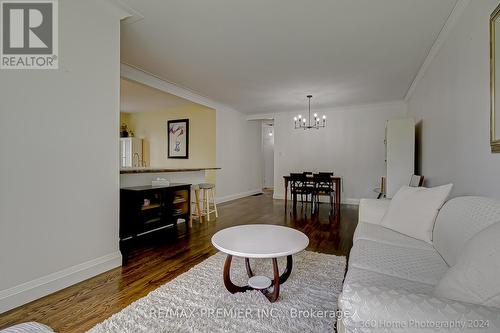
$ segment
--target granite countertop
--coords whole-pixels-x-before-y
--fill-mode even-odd
[[[143,185],[139,186],[125,187],[121,188],[121,190],[132,191],[137,191],[152,190],[164,188],[174,188],[179,187],[190,186],[193,184],[181,183],[171,183],[168,185],[161,185],[157,186],[149,185]]]
[[[221,168],[214,167],[204,168],[166,168],[158,167],[160,168],[148,167],[141,167],[139,168],[121,168],[120,170],[120,174],[129,174],[152,173],[158,173],[181,172],[191,172],[195,171],[214,170],[220,170]]]

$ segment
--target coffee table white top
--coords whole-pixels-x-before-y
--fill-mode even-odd
[[[282,226],[261,224],[251,224],[232,227],[217,232],[212,238],[212,244],[219,250],[227,254],[247,258],[276,258],[291,255],[299,252],[305,249],[309,243],[308,237],[301,232],[291,228]]]

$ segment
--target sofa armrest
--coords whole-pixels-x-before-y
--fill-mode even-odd
[[[345,285],[342,293],[339,297],[339,325],[347,332],[431,332],[435,331],[468,332],[500,332],[500,309],[459,302],[451,300],[437,298],[432,295],[416,294],[402,290],[394,290],[381,287],[368,286],[357,284]]]
[[[0,333],[54,333],[54,331],[49,327],[45,325],[35,322],[27,322],[19,324],[0,330]]]
[[[361,199],[359,206],[359,222],[363,222],[375,224],[380,224],[381,221],[390,203],[390,199]]]

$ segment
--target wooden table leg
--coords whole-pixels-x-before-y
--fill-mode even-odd
[[[224,265],[223,275],[224,283],[225,286],[228,291],[234,294],[234,293],[239,292],[243,292],[254,289],[248,286],[237,286],[233,284],[230,278],[230,268],[232,259],[232,255],[227,255]]]
[[[249,260],[249,258],[245,258],[245,265],[248,277],[250,278],[254,276],[254,275],[251,268]]]
[[[274,276],[273,283],[273,292],[263,291],[263,293],[271,303],[275,302],[278,298],[279,297],[280,279],[277,261],[276,257],[272,259],[273,265]]]
[[[285,191],[285,212],[287,208],[287,201],[288,185],[288,180],[286,179],[284,179]]]
[[[336,178],[338,179],[335,179],[335,213],[338,217],[340,214],[341,194],[341,183],[340,178]]]
[[[291,273],[293,266],[293,262],[292,255],[288,255],[290,256],[287,256],[287,263],[285,271],[279,277],[279,283],[281,284],[285,282],[287,280]]]
[[[280,276],[279,272],[277,260],[276,258],[272,258],[273,268],[273,275],[272,286],[273,288],[271,292],[267,289],[261,291],[266,297],[270,302],[275,302],[279,297],[280,284],[284,283],[289,277],[291,273],[293,266],[293,260],[290,254],[287,258],[287,264],[284,271]],[[230,278],[230,268],[232,260],[232,255],[227,255],[224,266],[223,276],[226,289],[233,294],[237,292],[244,292],[249,290],[253,290],[253,288],[249,286],[237,286],[233,284]],[[249,259],[245,257],[245,265],[248,277],[253,277],[254,275],[250,265]]]
[[[293,262],[292,255],[288,255],[290,256],[287,256],[287,262],[286,267],[284,271],[279,277],[279,283],[281,284],[285,282],[286,282],[290,275],[293,267]],[[248,258],[245,258],[245,263],[247,274],[249,278],[254,276],[254,274],[251,268],[250,263]],[[274,283],[274,282],[275,281],[271,282]]]

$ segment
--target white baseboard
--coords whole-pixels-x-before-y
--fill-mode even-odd
[[[257,194],[261,194],[263,190],[259,189],[255,189],[257,190],[254,190],[238,193],[226,196],[216,198],[216,203],[221,203],[230,201],[246,197],[251,196]]]
[[[350,198],[342,198],[341,201],[342,204],[355,205],[359,205],[360,199]],[[273,199],[282,200],[284,200],[284,195],[273,195]],[[324,202],[325,203],[329,202],[328,198],[325,197],[320,199],[320,202]],[[288,198],[288,200],[291,200],[291,198]]]
[[[24,283],[5,290],[0,290],[0,314],[14,308],[50,294],[97,275],[122,265],[122,254],[118,251],[68,268]]]
[[[360,201],[360,199],[350,198],[346,198],[342,200],[341,201],[342,204],[355,205],[359,205]]]

